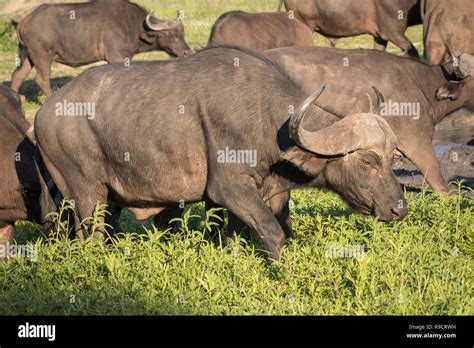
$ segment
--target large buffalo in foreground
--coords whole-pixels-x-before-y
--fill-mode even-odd
[[[396,138],[384,118],[370,114],[353,115],[342,118],[313,104],[320,92],[307,96],[279,67],[255,52],[231,48],[215,48],[202,51],[184,60],[161,62],[137,62],[127,68],[117,64],[90,69],[66,85],[45,103],[38,113],[35,122],[35,132],[42,157],[51,175],[64,197],[74,199],[77,210],[76,229],[85,217],[90,216],[98,202],[105,203],[109,198],[122,207],[131,210],[140,221],[178,203],[206,200],[225,207],[257,233],[271,258],[278,258],[286,237],[279,218],[280,211],[277,206],[270,208],[264,202],[282,192],[301,186],[325,186],[337,192],[358,212],[377,216],[386,222],[404,218],[407,210],[401,189],[391,168],[392,153],[396,146]],[[91,232],[84,225],[77,234],[81,240]],[[89,103],[94,106],[86,109],[83,103]],[[63,108],[65,101],[71,108]],[[76,106],[76,114],[69,113]],[[310,126],[302,126],[305,119]]]
[[[327,88],[325,93],[320,99],[320,105],[342,115],[354,112],[375,112],[383,116],[398,137],[398,150],[418,167],[434,190],[439,191],[447,191],[447,186],[441,174],[432,143],[435,124],[451,113],[463,107],[474,110],[474,57],[467,54],[460,55],[460,67],[447,66],[431,66],[417,60],[395,56],[388,53],[372,50],[342,50],[329,48],[310,47],[306,48],[285,48],[266,51],[264,55],[283,66],[294,79],[309,91],[320,83],[326,84]]]
[[[224,45],[232,45],[262,51],[274,48],[292,46],[313,46],[313,33],[303,23],[296,19],[292,19],[285,13],[247,13],[240,11],[234,11],[222,14],[213,26],[209,40],[208,47]]]
[[[42,180],[36,165],[34,139],[26,135],[32,127],[26,120],[21,112],[18,95],[2,84],[0,84],[0,168],[1,172],[0,189],[0,241],[1,253],[5,252],[5,247],[12,242],[14,229],[12,224],[17,220],[27,220],[42,222],[42,212],[46,212],[47,206],[41,206],[42,198]],[[7,255],[0,254],[0,259]]]
[[[337,38],[368,34],[373,36],[376,49],[385,50],[389,41],[397,46],[410,56],[417,57],[418,53],[414,46],[405,35],[406,28],[413,25],[422,24],[421,20],[419,0],[299,0],[281,0],[280,6],[284,3],[287,11],[292,11],[296,17],[306,24],[310,29],[330,38]]]
[[[180,19],[161,21],[150,15],[143,9],[137,5],[125,1],[108,0],[85,3],[42,5],[36,8],[17,25],[17,33],[19,41],[20,66],[15,70],[12,76],[12,90],[17,91],[34,66],[37,71],[36,82],[46,96],[52,95],[50,80],[50,69],[53,61],[74,67],[80,66],[104,60],[109,63],[124,62],[138,53],[156,50],[163,50],[172,56],[181,57],[191,54],[191,50],[185,41],[183,25]]]
[[[463,53],[474,54],[474,12],[471,8],[473,4],[472,0],[421,0],[424,29],[424,45],[425,47],[424,56],[427,61],[432,64],[439,64],[450,59],[452,53],[458,54]]]

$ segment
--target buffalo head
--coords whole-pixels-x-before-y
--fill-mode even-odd
[[[163,50],[172,56],[180,58],[188,56],[193,53],[192,49],[186,43],[184,35],[184,26],[179,16],[174,20],[160,20],[149,14],[148,14],[145,21],[146,31],[140,36],[143,41],[150,45],[155,45],[157,49]]]
[[[304,117],[308,114],[309,107],[321,92],[321,89],[304,101],[290,121],[290,136],[297,145],[304,150],[320,157],[325,158],[326,162],[323,172],[328,187],[332,189],[343,197],[354,210],[360,213],[373,215],[384,221],[391,221],[401,219],[407,215],[407,208],[400,185],[396,179],[391,166],[394,151],[397,145],[397,138],[388,123],[380,116],[373,114],[355,114],[344,118],[325,128],[313,132],[305,130],[302,125]]]
[[[469,54],[464,53],[458,56],[456,56],[451,50],[450,52],[453,62],[449,72],[452,76],[453,80],[449,81],[437,90],[436,97],[439,100],[449,99],[454,100],[458,99],[461,95],[465,95],[466,102],[465,107],[469,110],[474,112],[474,56]]]

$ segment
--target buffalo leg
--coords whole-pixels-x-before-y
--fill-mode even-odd
[[[37,72],[35,80],[37,84],[40,88],[44,95],[48,97],[52,95],[52,92],[50,80],[50,75],[51,65],[53,61],[53,57],[46,52],[41,50],[39,51],[35,50],[33,51],[29,50],[29,57],[32,63],[35,67]]]
[[[182,209],[177,206],[172,206],[174,207],[169,207],[165,209],[159,214],[155,215],[154,220],[154,224],[157,228],[159,230],[166,230],[168,227],[169,229],[170,221],[175,218],[179,218],[181,215]]]
[[[225,243],[228,244],[231,242],[231,239],[234,234],[242,230],[248,226],[243,222],[235,215],[229,210],[228,213],[228,221],[227,228],[225,234]]]
[[[98,217],[94,227],[90,218],[93,214],[98,204],[107,204],[108,190],[104,185],[93,181],[81,175],[73,175],[65,179],[60,172],[56,172],[56,168],[52,165],[48,165],[48,159],[45,155],[44,160],[48,167],[53,178],[61,192],[63,192],[65,197],[73,201],[75,209],[75,232],[80,241],[84,242],[91,232],[91,228],[95,228],[93,235],[93,241],[101,241],[105,239],[106,231],[104,226],[106,214]]]
[[[291,192],[287,191],[274,196],[269,200],[272,212],[277,219],[280,225],[284,232],[287,239],[292,237],[292,221],[290,215],[289,203],[290,197],[290,193]],[[230,211],[228,213],[228,223],[226,235],[226,243],[229,243],[231,238],[234,233],[238,232],[247,227],[245,224]]]
[[[442,175],[438,161],[436,157],[434,148],[432,144],[420,141],[405,148],[402,143],[400,146],[401,151],[420,171],[434,191],[439,192],[448,192],[448,187]]]
[[[36,60],[32,58],[37,72],[35,80],[37,84],[40,88],[43,93],[46,97],[50,97],[53,93],[52,92],[50,78],[50,73],[52,61],[49,59],[41,58]]]
[[[110,226],[111,226],[112,232],[111,230],[111,235],[113,235],[119,232],[120,228],[120,219],[122,208],[114,202],[109,200],[108,205],[107,211],[111,214],[107,214],[105,219],[105,223]]]
[[[33,65],[30,60],[27,58],[21,62],[21,66],[19,67],[13,72],[12,77],[12,81],[11,86],[12,90],[18,93],[21,86],[23,82],[29,74],[31,72]]]
[[[83,196],[81,199],[75,200],[76,204],[76,208],[77,212],[75,216],[76,234],[82,243],[92,232],[93,227],[91,221],[87,220],[86,219],[92,216],[97,203],[101,203],[107,200],[103,199],[93,200],[91,198]],[[103,225],[105,221],[104,217],[99,217],[97,222],[99,226],[95,228],[94,232],[92,237],[94,241],[102,241],[105,239],[106,233],[105,229]]]
[[[400,33],[400,34],[390,38],[391,43],[392,42],[398,47],[404,51],[404,54],[409,56],[410,57],[415,58],[419,58],[419,55],[417,50],[414,46],[403,33]]]
[[[277,260],[281,249],[285,241],[285,234],[278,221],[275,217],[272,212],[261,198],[258,191],[243,187],[233,194],[225,197],[221,203],[227,207],[235,216],[254,230],[262,241],[265,249],[269,254],[269,258]]]
[[[13,238],[14,228],[12,225],[8,224],[6,226],[0,227],[0,253],[0,260],[8,257],[8,253],[7,249],[12,242],[13,242]]]
[[[289,200],[290,202],[290,191],[286,191],[274,196],[270,200],[270,206],[273,213],[279,222],[284,232],[287,239],[292,237],[292,221],[290,215]]]
[[[441,44],[437,45],[433,43],[425,43],[425,46],[424,57],[428,64],[434,64],[432,65],[440,64],[443,60],[445,53],[446,55],[446,50],[445,46]]]
[[[388,41],[383,39],[379,37],[374,37],[374,49],[378,50],[385,51],[387,47]]]

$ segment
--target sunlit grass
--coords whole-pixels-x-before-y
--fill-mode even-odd
[[[19,244],[27,243],[38,250],[37,260],[14,258],[0,265],[0,313],[5,314],[214,314],[353,315],[403,314],[408,315],[473,314],[472,247],[474,220],[471,202],[459,195],[432,194],[425,191],[419,194],[408,194],[410,213],[404,221],[386,224],[372,218],[352,214],[341,200],[334,195],[313,190],[295,191],[292,196],[295,237],[287,242],[280,262],[268,265],[258,240],[236,236],[227,247],[209,236],[210,226],[201,204],[190,207],[176,231],[157,231],[150,223],[144,228],[132,222],[128,213],[122,217],[122,230],[129,231],[116,237],[111,244],[104,246],[61,238],[45,239],[39,229],[28,223],[18,223],[16,237]],[[326,255],[328,246],[336,244],[341,246],[354,245],[364,248],[363,258],[331,258]]]

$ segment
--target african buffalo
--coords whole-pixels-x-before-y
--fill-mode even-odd
[[[126,1],[108,0],[86,3],[60,4],[44,4],[36,8],[17,25],[17,32],[19,43],[20,66],[15,70],[12,76],[12,89],[17,92],[34,65],[37,71],[36,82],[46,96],[52,95],[50,83],[50,69],[53,61],[74,67],[80,66],[104,60],[109,63],[124,62],[138,53],[156,50],[163,50],[173,56],[182,57],[191,54],[191,50],[184,40],[184,32],[183,25],[180,19],[164,21],[159,20],[149,14],[142,8]]]
[[[463,107],[474,110],[474,78],[470,75],[474,70],[473,56],[464,54],[460,57],[460,65],[457,69],[447,66],[431,66],[417,60],[397,56],[374,50],[342,50],[329,48],[307,47],[303,48],[285,48],[266,51],[264,56],[282,65],[290,75],[308,91],[321,83],[327,84],[327,92],[319,99],[322,106],[336,113],[343,114],[373,111],[383,116],[398,137],[398,149],[404,156],[412,161],[426,177],[427,181],[435,191],[447,191],[447,186],[441,174],[432,143],[435,124],[451,113]]]
[[[385,50],[388,42],[392,42],[410,56],[418,57],[418,51],[405,35],[406,28],[413,25],[422,24],[419,5],[419,0],[359,0],[355,1],[345,0],[281,0],[280,5],[284,2],[287,11],[292,11],[296,17],[306,24],[310,29],[330,38],[349,37],[364,34],[369,34],[373,36],[376,49]]]
[[[240,11],[234,11],[222,14],[213,26],[209,40],[208,47],[224,45],[233,45],[253,49],[258,51],[262,51],[273,48],[292,46],[313,46],[313,33],[303,23],[296,19],[290,19],[287,13],[248,13]]]
[[[48,208],[42,205],[42,180],[36,165],[34,140],[26,134],[31,130],[31,126],[24,117],[21,111],[18,95],[4,85],[0,83],[0,165],[2,177],[0,184],[0,245],[3,252],[7,243],[11,243],[13,238],[13,223],[17,220],[27,220],[42,222],[42,213]],[[1,259],[6,255],[0,255]]]
[[[137,62],[126,68],[119,64],[90,68],[50,97],[36,115],[35,128],[37,143],[47,168],[64,197],[73,198],[77,207],[76,225],[93,211],[96,204],[110,199],[133,212],[140,221],[182,201],[195,202],[207,199],[228,209],[258,234],[271,258],[277,258],[286,237],[278,219],[264,202],[272,196],[295,187],[310,185],[328,187],[339,193],[356,211],[377,216],[387,221],[403,218],[407,211],[402,192],[391,168],[392,153],[396,146],[396,138],[384,118],[370,114],[357,114],[341,118],[313,104],[321,90],[308,97],[290,80],[282,69],[254,51],[235,48],[216,48],[204,50],[185,60],[161,62]],[[69,105],[93,104],[94,112],[62,114],[65,101]],[[87,227],[77,233],[82,240],[88,233]],[[309,129],[302,126],[304,118],[313,126]]]
[[[448,0],[422,0],[422,11],[424,27],[424,44],[425,48],[424,55],[426,61],[432,64],[439,64],[451,58],[451,51],[457,54],[464,53],[474,54],[474,11],[470,9],[473,4],[472,0],[456,0],[455,2]]]

